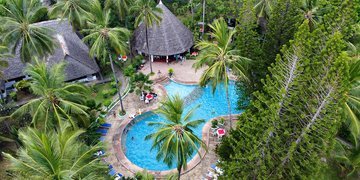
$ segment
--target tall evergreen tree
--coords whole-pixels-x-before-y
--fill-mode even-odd
[[[263,46],[264,50],[264,60],[265,58],[264,67],[268,67],[275,62],[276,55],[279,53],[283,45],[288,44],[289,40],[293,39],[294,34],[302,19],[302,14],[300,10],[301,4],[299,0],[278,0],[273,7],[271,19],[270,17],[267,27],[265,38]]]
[[[346,89],[348,77],[347,55],[342,52],[344,45],[341,34],[337,31],[331,34],[323,33],[323,29],[318,29],[311,33],[306,20],[296,33],[294,41],[282,49],[282,56],[278,55],[275,63],[270,69],[271,77],[269,74],[264,81],[263,91],[255,93],[255,100],[251,102],[251,107],[241,116],[237,130],[233,131],[230,137],[225,139],[217,150],[221,157],[226,178],[237,178],[241,177],[256,178],[306,178],[316,174],[322,164],[321,158],[326,156],[333,142],[339,122],[339,107],[344,100],[344,93]]]
[[[249,73],[248,77],[249,81],[245,82],[241,82],[237,83],[238,87],[240,93],[245,93],[239,97],[238,104],[238,108],[242,109],[246,106],[247,98],[251,96],[251,93],[255,91],[260,89],[261,85],[260,79],[266,76],[263,74],[265,67],[264,66],[263,59],[261,56],[262,50],[260,46],[260,35],[257,31],[257,23],[255,11],[253,8],[254,4],[254,0],[245,0],[240,10],[238,19],[237,20],[239,24],[235,35],[235,44],[241,55],[248,58],[252,60],[249,66],[252,71]]]

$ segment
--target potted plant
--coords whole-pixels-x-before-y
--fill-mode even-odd
[[[174,73],[174,72],[173,68],[169,68],[168,71],[169,77],[171,78]]]
[[[218,123],[220,126],[224,126],[225,124],[225,119],[224,118],[220,118],[220,121],[219,119]]]
[[[218,130],[218,120],[216,119],[212,121],[211,122],[211,128],[214,132],[217,128]]]

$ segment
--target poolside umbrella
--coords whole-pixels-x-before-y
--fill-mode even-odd
[[[224,136],[226,132],[225,129],[221,128],[219,128],[218,130],[217,128],[217,133],[219,137],[220,137]]]
[[[153,99],[153,95],[151,94],[147,94],[146,97],[148,99]]]

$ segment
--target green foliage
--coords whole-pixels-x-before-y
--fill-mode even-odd
[[[15,101],[17,101],[17,92],[15,91],[13,91],[9,93],[10,98]]]
[[[282,49],[282,54],[277,56],[276,62],[269,70],[271,74],[266,77],[263,90],[254,94],[255,99],[251,103],[249,109],[239,117],[239,125],[236,130],[231,132],[229,137],[224,139],[217,151],[221,158],[221,164],[225,173],[224,177],[230,179],[244,178],[267,179],[302,178],[307,179],[315,177],[321,167],[325,165],[321,159],[327,156],[332,147],[340,119],[339,108],[344,101],[348,83],[348,57],[343,51],[345,46],[341,35],[338,31],[328,35],[322,27],[310,32],[307,19],[296,33],[290,44]]]
[[[174,73],[174,69],[173,68],[169,68],[168,71],[168,73],[172,75]]]
[[[51,8],[50,13],[49,13],[52,18],[61,18],[62,20],[67,19],[72,25],[75,29],[79,29],[79,28],[83,27],[87,17],[91,14],[87,13],[90,12],[89,9],[90,3],[87,2],[82,0],[57,0],[56,4],[54,4]]]
[[[212,120],[211,122],[211,126],[212,128],[216,128],[218,124],[218,120],[214,119],[216,120]]]
[[[338,163],[342,172],[341,174],[345,174],[346,176],[342,178],[345,178],[349,179],[353,178],[355,179],[359,177],[360,173],[360,148],[359,146],[355,146],[352,144],[343,143],[342,141],[338,141],[337,143],[336,141],[335,147],[333,152],[333,156],[334,158]]]
[[[111,11],[104,11],[99,1],[98,0],[94,0],[90,8],[91,16],[87,20],[88,24],[88,28],[82,30],[82,32],[88,34],[82,40],[90,45],[90,52],[89,52],[91,56],[95,56],[103,62],[107,62],[109,60],[109,56],[113,50],[118,54],[126,54],[128,47],[126,43],[129,37],[129,32],[127,29],[118,27],[110,28],[109,25]]]
[[[3,29],[1,36],[2,41],[7,45],[13,54],[15,54],[18,47],[21,46],[19,51],[21,60],[26,62],[30,62],[33,57],[44,57],[48,55],[53,53],[55,49],[55,44],[51,35],[51,29],[44,27],[40,27],[32,25],[42,20],[43,16],[47,14],[47,8],[41,5],[40,1],[32,0],[9,0],[6,5],[7,6],[0,5],[0,10],[5,12],[4,16],[0,16],[0,22],[1,20],[0,29]]]
[[[300,24],[302,20],[302,15],[300,9],[301,4],[299,0],[278,0],[273,7],[272,14],[270,18],[268,23],[264,42],[263,47],[264,45],[264,50],[263,54],[264,62],[259,66],[262,66],[262,73],[268,73],[267,69],[271,64],[275,62],[276,56],[280,51],[283,45],[288,44],[289,40],[293,39],[295,33],[297,28]]]
[[[113,96],[117,93],[117,89],[115,88],[110,89],[110,92],[109,92],[111,96]]]
[[[154,175],[151,174],[145,170],[141,172],[137,172],[135,175],[135,178],[138,180],[153,180],[155,179]]]
[[[235,41],[236,48],[239,49],[239,53],[243,56],[252,60],[248,67],[251,71],[248,76],[249,81],[238,81],[237,86],[239,96],[238,103],[238,108],[243,109],[247,106],[247,102],[252,98],[251,94],[256,91],[261,89],[262,85],[260,80],[265,77],[266,71],[265,69],[267,68],[264,63],[264,59],[262,56],[262,50],[260,42],[261,36],[257,31],[257,27],[255,11],[253,8],[254,0],[245,0],[240,10],[240,14],[237,20],[239,24],[236,28]]]
[[[210,41],[203,40],[197,43],[196,48],[199,48],[200,52],[196,59],[197,62],[192,65],[196,70],[203,67],[208,67],[203,73],[200,78],[199,86],[204,86],[209,83],[211,84],[212,90],[214,94],[216,88],[220,83],[224,83],[226,91],[226,96],[228,107],[230,119],[231,119],[231,113],[230,100],[228,94],[228,88],[229,78],[231,74],[235,75],[237,76],[239,80],[246,81],[248,80],[247,70],[247,66],[250,59],[243,56],[238,50],[231,46],[232,39],[236,32],[236,30],[229,30],[226,22],[222,19],[217,19],[209,26],[212,31],[209,35],[215,38],[214,39],[217,43]],[[232,71],[230,74],[230,68]],[[230,125],[231,127],[231,120]]]
[[[151,86],[153,82],[150,80],[149,75],[146,75],[140,72],[141,73],[134,74],[130,79],[130,92],[134,92],[139,95],[141,94],[141,92],[147,91],[151,91]]]
[[[127,77],[132,77],[136,72],[136,70],[133,65],[131,65],[127,66],[124,70],[124,75]]]
[[[65,128],[61,131],[57,133],[53,130],[46,132],[42,132],[38,130],[30,128],[26,128],[28,130],[19,132],[19,136],[22,141],[24,146],[20,149],[16,158],[8,154],[4,154],[11,162],[11,169],[16,172],[16,177],[20,179],[48,179],[50,176],[59,179],[105,179],[107,167],[100,160],[93,156],[94,153],[103,148],[101,145],[87,146],[78,140],[79,136],[85,131],[80,130],[72,131],[71,128]]]
[[[110,99],[106,99],[103,103],[104,106],[107,107],[111,104],[112,101]]]
[[[160,108],[155,112],[165,117],[166,122],[149,122],[148,125],[157,127],[157,131],[151,134],[147,135],[145,139],[153,141],[152,148],[157,150],[157,160],[161,160],[169,166],[175,163],[177,164],[178,176],[180,179],[181,170],[187,168],[187,159],[192,156],[195,151],[200,154],[199,149],[199,145],[204,148],[207,146],[201,140],[201,139],[194,134],[192,129],[196,127],[205,122],[204,120],[190,120],[192,116],[196,110],[199,106],[197,106],[191,109],[184,115],[184,102],[181,98],[177,95],[173,97],[169,97],[166,101],[162,102]]]
[[[18,82],[13,86],[19,91],[24,90],[29,88],[30,86],[30,81],[28,80],[22,80]]]
[[[75,83],[64,83],[65,77],[64,73],[65,65],[64,63],[54,64],[51,68],[47,68],[46,63],[35,59],[35,64],[29,64],[25,70],[25,73],[32,77],[30,84],[30,90],[37,98],[31,100],[16,110],[11,116],[11,118],[15,119],[23,117],[27,114],[32,115],[32,123],[35,127],[43,129],[50,129],[57,128],[61,129],[64,121],[69,121],[73,128],[77,128],[80,124],[89,124],[81,121],[88,121],[85,117],[89,116],[87,111],[88,107],[85,106],[86,96],[88,89],[86,86]],[[80,119],[76,118],[78,115],[84,117]]]
[[[106,89],[101,92],[103,97],[104,98],[108,98],[110,95],[110,90]]]

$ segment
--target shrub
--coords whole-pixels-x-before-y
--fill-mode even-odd
[[[112,88],[116,88],[117,86],[116,87],[116,82],[114,81],[113,80],[110,84]]]
[[[111,100],[109,99],[108,99],[104,101],[103,104],[106,108],[107,107],[111,104]]]
[[[14,99],[12,100],[17,101],[17,92],[13,91],[14,92],[10,92],[9,96],[12,98],[10,99]]]
[[[130,77],[136,73],[136,70],[134,66],[132,65],[127,66],[124,70],[124,76],[129,77]]]
[[[218,124],[218,121],[216,119],[212,121],[211,122],[212,125],[211,126],[212,128],[216,128]]]
[[[174,70],[171,68],[169,68],[168,71],[169,77],[172,77],[173,73],[174,75]]]
[[[115,88],[113,88],[109,90],[109,94],[112,96],[113,96],[117,93],[117,89]]]
[[[102,95],[104,98],[108,98],[110,95],[110,91],[108,90],[104,90],[102,91]]]

